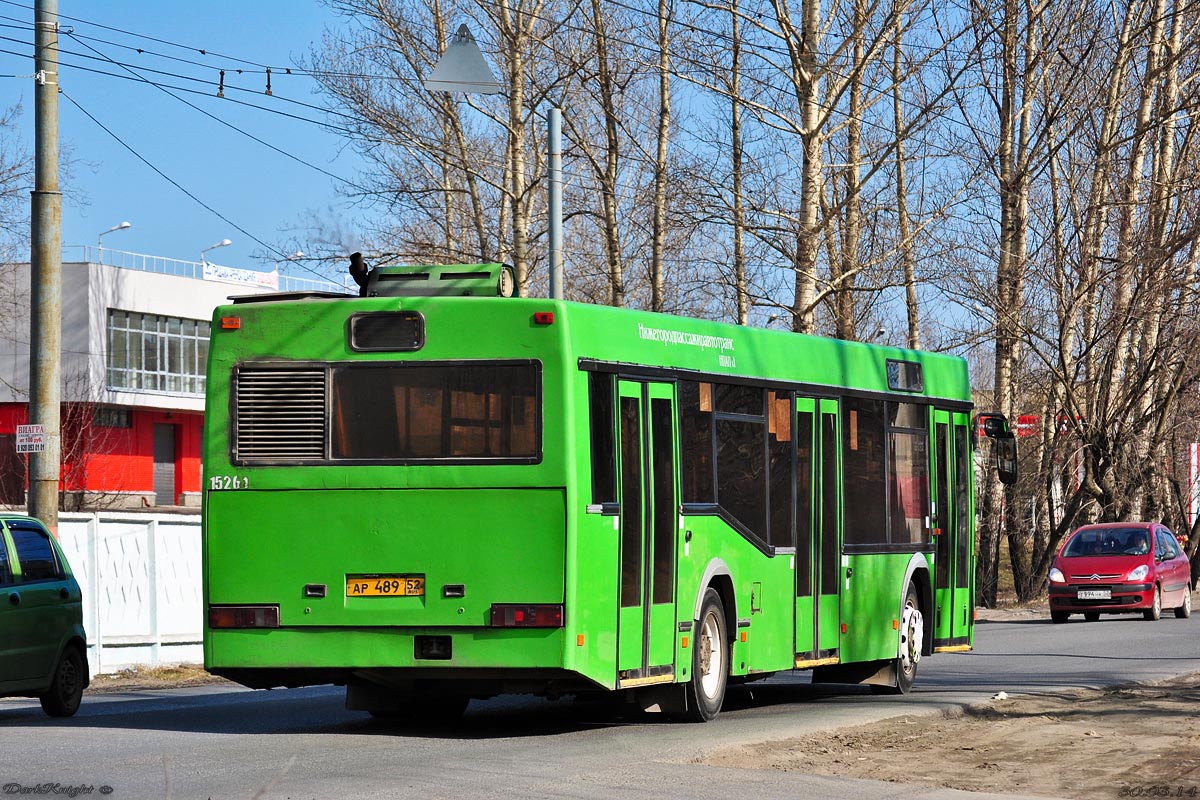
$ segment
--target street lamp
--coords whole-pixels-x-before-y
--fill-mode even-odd
[[[201,252],[201,263],[202,265],[206,264],[205,256],[204,254],[210,250],[231,245],[232,243],[231,239],[226,238],[215,244],[203,249]]]
[[[462,24],[423,83],[428,92],[459,92],[489,95],[500,93],[500,87],[467,26]],[[562,196],[561,109],[552,106],[547,113],[548,221],[549,277],[549,295],[551,299],[564,299],[562,251],[563,233]]]
[[[131,223],[127,221],[123,221],[118,224],[98,234],[98,260],[102,260],[102,251],[103,253],[102,240],[103,236],[116,231],[128,229],[132,227]]]

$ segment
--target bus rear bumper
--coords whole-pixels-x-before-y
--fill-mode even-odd
[[[205,636],[205,666],[210,672],[253,688],[290,687],[331,683],[341,684],[360,678],[376,683],[399,686],[415,680],[480,680],[493,683],[503,674],[520,674],[534,683],[556,680],[575,674],[563,668],[563,629],[421,628],[357,628],[285,627],[270,629],[207,630]]]

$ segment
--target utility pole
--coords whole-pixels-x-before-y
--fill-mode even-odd
[[[561,109],[554,107],[549,110],[548,119],[548,172],[549,260],[549,294],[551,299],[565,299],[563,283],[563,269],[562,186]]]
[[[61,440],[60,408],[61,398],[61,227],[62,201],[58,177],[58,0],[35,0],[35,187],[32,193],[31,231],[30,400],[30,423],[44,426],[45,451],[30,453],[29,496],[29,515],[40,518],[57,537]]]

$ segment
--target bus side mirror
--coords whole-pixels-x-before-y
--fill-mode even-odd
[[[993,439],[993,445],[998,473],[1000,481],[1006,485],[1015,484],[1018,478],[1018,455],[1016,438],[1011,432],[1007,432]]]
[[[1010,433],[1010,427],[1007,419],[1003,414],[996,412],[981,412],[975,416],[975,424],[972,431],[976,444],[980,436],[991,439],[995,439]]]

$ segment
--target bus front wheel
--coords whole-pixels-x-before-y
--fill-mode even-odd
[[[693,647],[692,674],[686,690],[688,719],[697,722],[706,722],[716,717],[722,706],[726,687],[729,667],[729,647],[723,605],[717,592],[710,587],[705,594],[700,613]]]

